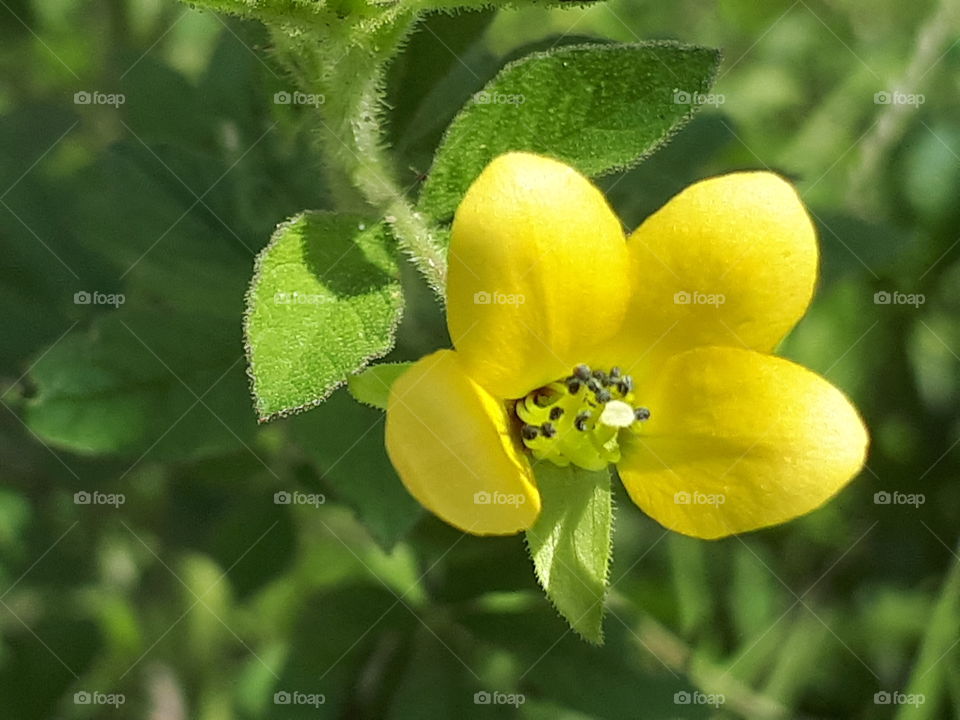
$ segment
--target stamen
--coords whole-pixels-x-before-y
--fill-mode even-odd
[[[639,422],[650,418],[650,410],[634,405],[633,379],[616,366],[607,372],[582,364],[573,368],[572,374],[538,388],[514,403],[514,412],[521,422],[519,429],[523,443],[536,459],[551,462],[562,467],[572,464],[588,470],[600,470],[620,460],[620,431],[641,432]],[[584,387],[589,392],[579,392]]]
[[[534,401],[537,406],[542,407],[546,407],[550,405],[555,401],[555,397],[550,388],[540,388],[535,396]]]
[[[591,378],[591,371],[588,365],[582,364],[575,367],[574,370],[574,376],[585,382]]]
[[[587,429],[586,424],[591,416],[591,411],[583,411],[577,415],[574,424],[575,428],[579,431],[584,431]]]

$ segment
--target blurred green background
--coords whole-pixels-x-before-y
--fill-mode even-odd
[[[422,513],[397,480],[382,451],[382,417],[339,393],[317,410],[257,428],[249,396],[241,336],[243,297],[255,257],[277,223],[304,208],[329,207],[309,108],[274,104],[273,94],[293,87],[273,59],[264,28],[162,0],[3,0],[0,4],[0,402],[0,717],[181,719],[522,717],[527,718],[960,718],[960,559],[957,555],[960,453],[960,10],[955,2],[822,0],[652,3],[620,0],[587,8],[504,10],[429,18],[391,69],[388,97],[398,172],[414,191],[452,114],[504,63],[530,49],[592,38],[622,42],[668,37],[724,49],[717,101],[642,167],[601,182],[630,228],[692,180],[735,169],[769,167],[794,179],[820,225],[823,275],[813,308],[781,350],[824,375],[854,397],[873,433],[869,467],[833,503],[790,525],[714,543],[667,533],[620,494],[606,647],[595,649],[574,637],[537,588],[521,537],[486,540],[462,535]],[[394,359],[411,359],[447,343],[439,308],[409,271],[409,304]],[[522,706],[475,704],[476,692],[523,694]],[[275,503],[278,491],[318,495],[314,505]],[[76,93],[123,94],[123,104],[85,103]],[[313,695],[314,704],[281,704],[284,692]],[[892,294],[923,295],[910,305]]]

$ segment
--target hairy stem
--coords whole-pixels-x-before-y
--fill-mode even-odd
[[[345,23],[332,27],[322,43],[312,34],[273,34],[278,47],[305,92],[322,92],[326,100],[320,108],[321,134],[333,176],[332,181],[340,205],[350,202],[342,186],[346,184],[360,192],[363,201],[376,209],[390,226],[401,250],[408,255],[440,298],[444,297],[446,281],[446,259],[444,250],[429,222],[411,206],[398,182],[384,139],[381,96],[387,64],[399,50],[418,18],[417,12],[398,10],[374,23]]]

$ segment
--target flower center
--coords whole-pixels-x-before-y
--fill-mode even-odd
[[[621,430],[629,428],[638,429],[639,423],[651,417],[648,408],[634,405],[633,382],[631,376],[622,374],[620,368],[614,366],[608,373],[601,370],[591,370],[587,365],[578,365],[570,376],[533,391],[515,403],[515,413],[522,423],[520,434],[524,444],[538,460],[548,460],[561,467],[573,464],[588,470],[600,470],[620,460],[619,434]]]

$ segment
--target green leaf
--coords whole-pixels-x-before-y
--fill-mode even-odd
[[[513,149],[550,155],[566,162],[592,177],[632,166],[663,143],[690,118],[699,105],[675,101],[675,93],[705,93],[712,84],[720,58],[717,50],[663,42],[628,45],[578,45],[532,54],[508,65],[467,104],[450,126],[439,149],[420,198],[420,208],[442,222],[449,220],[470,184],[493,158]]]
[[[388,249],[387,232],[383,225],[368,226],[362,217],[310,211],[279,225],[269,245],[258,255],[254,277],[247,298],[245,337],[257,411],[262,421],[315,406],[372,359],[383,356],[393,347],[395,330],[402,314],[403,303],[396,262]]]
[[[571,466],[563,469],[543,462],[536,467],[537,484],[542,498],[542,509],[536,523],[526,534],[529,551],[533,560],[538,580],[549,598],[574,630],[587,640],[598,645],[603,643],[602,623],[612,543],[612,499],[610,475],[607,470],[592,472]]]
[[[88,331],[74,329],[35,362],[29,375],[37,393],[26,405],[27,425],[48,444],[85,454],[150,455],[151,460],[210,456],[251,442],[257,427],[248,411],[237,327],[199,314],[182,314],[170,306],[162,316],[154,311],[131,307],[97,319]]]
[[[399,378],[413,363],[384,363],[369,368],[359,374],[352,376],[348,379],[348,388],[352,396],[360,402],[385,411],[390,388],[395,380]]]
[[[522,687],[528,701],[517,716],[527,718],[542,717],[526,712],[534,702],[546,700],[574,715],[558,712],[544,716],[556,720],[589,718],[608,720],[700,720],[709,717],[713,708],[705,704],[678,705],[675,700],[677,692],[692,693],[695,687],[682,669],[663,665],[651,656],[651,651],[660,653],[664,661],[674,663],[676,657],[662,652],[662,639],[650,631],[651,623],[631,608],[617,608],[617,614],[621,621],[611,623],[602,648],[589,646],[571,633],[564,634],[562,623],[555,615],[545,613],[542,606],[506,608],[475,603],[457,617],[458,624],[496,649],[509,651],[515,658],[516,674],[522,674]],[[511,685],[504,681],[499,687],[508,692]],[[521,599],[519,593],[514,593],[513,603]]]
[[[960,623],[960,562],[950,562],[950,569],[946,576],[939,596],[931,609],[929,619],[905,694],[926,698],[923,704],[902,704],[896,715],[896,720],[921,720],[945,716],[948,698],[948,684],[955,675],[960,654],[957,650],[957,628]]]

